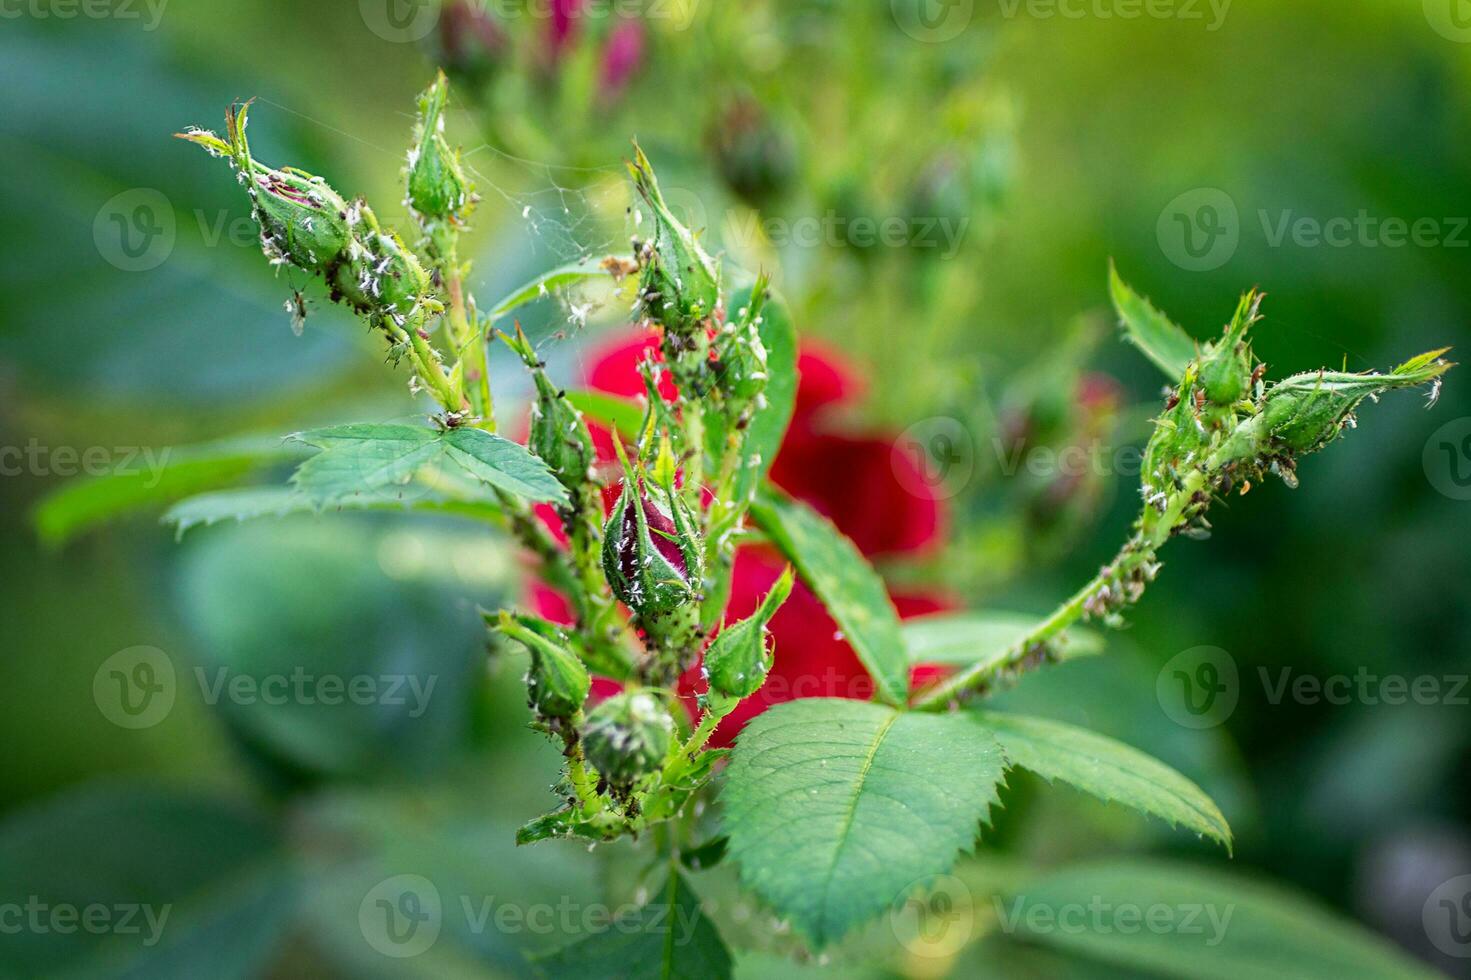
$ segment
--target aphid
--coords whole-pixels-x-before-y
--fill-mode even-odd
[[[303,333],[308,311],[303,293],[299,290],[293,290],[291,297],[285,304],[286,311],[290,314],[292,333],[299,338]]]

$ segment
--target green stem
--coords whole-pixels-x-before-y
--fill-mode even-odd
[[[1118,602],[1134,602],[1139,597],[1126,589],[1120,594],[1113,591],[1122,583],[1132,580],[1155,560],[1156,552],[1169,538],[1197,493],[1206,486],[1211,466],[1190,473],[1155,518],[1139,520],[1139,529],[1113,560],[1034,628],[1012,645],[1002,657],[974,664],[926,690],[913,701],[916,710],[936,711],[949,709],[989,689],[997,677],[1023,669],[1036,650],[1043,649],[1071,626],[1094,617],[1096,609]]]

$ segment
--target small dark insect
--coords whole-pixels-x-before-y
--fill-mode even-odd
[[[301,290],[293,290],[291,297],[284,305],[291,318],[291,328],[294,335],[300,338],[303,334],[308,312],[305,298]]]

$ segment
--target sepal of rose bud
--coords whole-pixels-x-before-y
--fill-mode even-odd
[[[450,148],[443,134],[445,106],[448,94],[448,81],[441,71],[430,86],[419,98],[419,115],[406,173],[407,203],[422,220],[443,220],[464,221],[476,202],[473,185],[466,176],[457,150]]]
[[[1209,401],[1218,406],[1228,406],[1240,401],[1249,395],[1253,370],[1252,358],[1245,334],[1260,319],[1259,308],[1264,294],[1253,290],[1242,297],[1231,323],[1227,326],[1223,336],[1202,355],[1199,372],[1201,384]]]
[[[503,610],[497,626],[498,631],[526,647],[532,658],[526,681],[531,705],[540,717],[551,719],[570,719],[582,709],[590,691],[591,679],[584,665],[561,641],[559,631],[515,617]]]
[[[772,661],[772,654],[769,648],[767,625],[789,595],[793,584],[793,570],[789,565],[752,616],[724,628],[704,653],[704,666],[710,691],[725,698],[741,699],[754,694],[763,684]]]
[[[637,190],[651,211],[655,227],[652,240],[645,244],[639,257],[643,269],[640,293],[641,311],[652,320],[677,334],[691,334],[714,315],[720,304],[720,278],[716,263],[700,245],[694,234],[675,217],[665,201],[651,165],[640,147],[635,143],[635,161],[628,165]]]
[[[626,792],[642,779],[659,771],[669,755],[674,741],[674,722],[667,708],[658,696],[645,690],[632,690],[615,695],[602,702],[589,712],[583,731],[582,743],[586,759],[610,785],[619,791]]]
[[[1193,363],[1182,379],[1179,387],[1170,392],[1165,410],[1155,421],[1153,432],[1144,452],[1143,465],[1144,485],[1147,499],[1157,499],[1158,495],[1173,490],[1175,482],[1186,467],[1204,462],[1203,455],[1210,441],[1209,433],[1200,417],[1196,393],[1200,388]]]
[[[603,571],[614,594],[632,610],[646,619],[684,607],[694,602],[703,572],[703,550],[692,513],[672,485],[658,486],[634,471],[619,441],[614,440],[625,474],[621,494],[605,527],[602,554]]]
[[[1449,348],[1425,353],[1403,364],[1386,374],[1373,372],[1357,373],[1319,371],[1295,375],[1278,382],[1267,391],[1262,411],[1267,431],[1275,444],[1294,453],[1312,452],[1327,445],[1340,433],[1362,401],[1390,390],[1437,383],[1439,376],[1453,366],[1441,357]]]
[[[249,103],[226,110],[226,141],[204,131],[192,130],[178,136],[202,146],[213,155],[230,157],[251,199],[253,216],[260,228],[262,248],[274,263],[289,263],[314,274],[327,273],[348,249],[351,238],[348,203],[323,179],[292,168],[275,169],[261,164],[251,157],[246,133]]]

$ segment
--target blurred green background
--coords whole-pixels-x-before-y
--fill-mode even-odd
[[[207,528],[175,541],[150,512],[56,541],[37,533],[35,507],[82,466],[147,468],[148,454],[245,433],[273,438],[316,422],[409,416],[414,404],[367,334],[309,289],[306,332],[294,337],[283,304],[302,283],[262,262],[239,189],[173,131],[214,125],[232,100],[252,97],[256,154],[324,174],[402,223],[398,177],[416,96],[438,61],[458,69],[453,129],[481,183],[474,290],[484,303],[559,261],[625,248],[631,231],[620,161],[636,134],[683,206],[733,262],[771,267],[799,313],[798,329],[842,352],[871,383],[846,425],[958,433],[975,465],[954,496],[950,547],[923,564],[886,569],[897,582],[942,587],[968,606],[1044,611],[1113,554],[1137,508],[1137,475],[1116,464],[1082,482],[1007,470],[1001,445],[1096,445],[1107,458],[1142,440],[1163,379],[1113,332],[1106,291],[1107,261],[1199,338],[1218,330],[1249,285],[1269,292],[1255,347],[1277,375],[1321,366],[1382,369],[1425,349],[1468,341],[1471,293],[1471,32],[1462,1],[1357,0],[1166,5],[1169,16],[1121,16],[1128,3],[676,3],[648,17],[631,79],[607,90],[608,23],[589,24],[557,63],[546,56],[544,16],[468,51],[364,2],[115,3],[103,17],[40,1],[7,8],[0,29],[0,337],[0,448],[0,560],[5,647],[0,695],[0,883],[54,882],[75,900],[143,887],[178,904],[188,940],[143,975],[189,974],[189,948],[211,950],[226,975],[520,975],[523,948],[556,945],[557,936],[464,930],[413,962],[384,958],[362,940],[358,901],[375,883],[402,873],[429,876],[444,894],[514,895],[523,902],[617,894],[629,854],[511,846],[512,829],[546,803],[557,753],[526,730],[516,664],[486,655],[475,606],[512,600],[519,587],[517,558],[492,532],[455,519],[356,514]],[[1169,761],[1216,797],[1240,837],[1234,860],[1130,814],[1016,776],[976,875],[1126,852],[1172,855],[1282,882],[1382,933],[1447,974],[1471,975],[1421,921],[1427,895],[1471,868],[1468,785],[1471,649],[1471,391],[1455,370],[1434,410],[1408,395],[1365,408],[1360,429],[1302,467],[1300,490],[1269,484],[1219,509],[1212,540],[1171,545],[1164,574],[1103,657],[1033,676],[1000,700],[1103,730]],[[422,713],[413,704],[211,704],[195,680],[298,670],[438,679]],[[179,677],[176,702],[156,724],[125,728],[102,708],[110,658],[141,646]],[[855,243],[845,231],[808,245],[789,233],[802,218],[965,220],[954,248]],[[1074,966],[989,957],[982,944],[941,963],[840,950],[828,972],[1050,976]],[[1434,678],[1439,694],[1418,705],[1273,696],[1284,667],[1292,676]],[[0,976],[115,965],[105,936],[1,936]],[[1181,724],[1170,667],[1200,648],[1236,669],[1234,710]],[[527,318],[569,380],[616,310],[583,325],[552,301]],[[1081,396],[1090,382],[1113,393],[1105,419]],[[749,975],[795,966],[751,957]],[[1426,218],[1418,242],[1391,231]],[[753,917],[732,895],[723,914]]]

